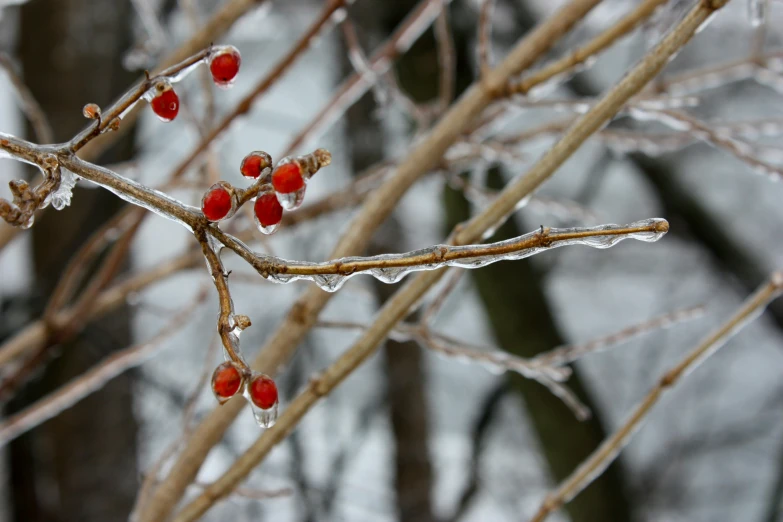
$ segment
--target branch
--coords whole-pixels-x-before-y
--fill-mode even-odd
[[[250,10],[263,4],[268,0],[228,0],[210,18],[202,27],[200,31],[192,36],[178,48],[161,61],[160,69],[164,69],[184,60],[201,50],[210,46],[227,32],[235,22]],[[81,150],[80,157],[86,160],[95,159],[132,128],[140,113],[137,106],[123,116],[123,125],[114,133],[102,135],[100,139],[95,140]]]
[[[505,189],[494,204],[459,230],[454,237],[454,244],[464,244],[481,237],[484,232],[493,227],[512,211],[519,200],[530,194],[560,166],[588,137],[606,123],[630,98],[641,90],[663,67],[669,60],[727,0],[701,0],[691,11],[640,63],[570,128],[559,142],[543,156],[527,174]],[[228,494],[300,420],[318,400],[341,382],[373,352],[378,344],[404,315],[446,271],[440,270],[419,275],[391,298],[376,317],[376,321],[361,338],[288,406],[275,425],[261,436],[212,487],[185,507],[176,518],[174,522],[188,522],[197,519],[218,499]],[[475,85],[442,120],[399,169],[396,175],[370,198],[363,209],[372,216],[371,205],[383,208],[387,197],[394,197],[390,204],[396,203],[400,189],[389,186],[391,182],[418,176],[433,165],[464,128],[492,100]],[[504,76],[519,73],[519,54],[526,53],[521,63],[528,64],[530,49],[523,43],[515,49],[502,65],[492,71],[483,85],[505,85]],[[547,22],[557,21],[555,35],[563,34],[563,22],[571,17],[574,23],[594,5],[587,2],[574,2],[565,6]],[[540,53],[554,43],[553,28],[546,22],[532,32],[525,42],[535,42],[541,35],[547,38]],[[317,313],[327,300],[307,292],[306,297],[317,302],[313,307]],[[338,252],[345,243],[351,242],[343,240],[338,247]],[[166,499],[171,503],[171,494]]]
[[[439,15],[436,20],[434,26],[435,35],[438,54],[438,65],[440,73],[439,82],[439,101],[438,112],[441,113],[447,109],[453,100],[454,94],[456,63],[456,54],[454,48],[454,40],[453,35],[449,21],[448,5],[444,4]]]
[[[664,393],[674,386],[680,379],[690,373],[748,324],[760,315],[768,304],[783,292],[783,272],[775,272],[767,283],[758,289],[756,293],[749,297],[736,313],[695,348],[677,365],[662,376],[658,383],[637,406],[625,423],[611,436],[555,490],[546,497],[536,514],[531,518],[531,522],[543,522],[551,513],[576,496],[603,472],[627,444]]]
[[[385,254],[368,257],[348,257],[320,263],[308,263],[278,260],[270,256],[256,256],[240,244],[235,244],[227,237],[217,237],[255,268],[262,276],[276,283],[287,283],[301,279],[313,281],[322,289],[331,292],[338,290],[349,278],[359,274],[368,274],[385,283],[396,283],[411,272],[437,269],[448,266],[472,269],[503,260],[516,260],[525,258],[545,250],[562,246],[579,244],[599,248],[608,248],[625,239],[630,238],[650,242],[658,241],[668,230],[669,224],[664,219],[655,218],[622,226],[614,225],[604,225],[586,228],[551,228],[542,226],[540,230],[497,243],[458,246],[440,245],[402,254]]]
[[[0,448],[14,439],[64,411],[89,395],[99,390],[108,382],[122,373],[141,364],[150,358],[159,348],[161,343],[185,326],[194,309],[203,302],[207,292],[201,291],[192,304],[176,314],[160,332],[146,342],[126,348],[111,355],[92,368],[58,389],[19,412],[5,419],[0,425]]]
[[[521,80],[510,82],[506,87],[506,95],[526,94],[534,87],[569,72],[575,67],[583,63],[589,58],[604,50],[634,29],[647,18],[661,5],[670,0],[644,0],[631,12],[610,28],[594,38],[584,46],[575,50],[562,58],[538,70]]]
[[[163,263],[148,271],[136,275],[118,283],[100,293],[94,300],[84,320],[94,320],[111,311],[127,301],[127,296],[182,270],[195,267],[203,259],[201,255],[186,254],[167,262]],[[51,338],[62,340],[57,329],[52,330],[50,325],[70,325],[75,319],[75,309],[70,307],[56,313],[48,323],[43,320],[34,321],[0,346],[0,368],[27,352],[40,350]]]
[[[719,149],[727,151],[751,167],[755,172],[767,176],[774,181],[780,181],[783,177],[783,168],[765,162],[755,157],[753,147],[749,144],[725,133],[725,129],[716,130],[706,123],[679,111],[667,110],[654,110],[639,108],[633,108],[629,113],[634,117],[643,121],[652,119],[678,131],[683,131]]]
[[[478,51],[479,73],[481,78],[485,78],[492,66],[491,47],[492,17],[494,10],[494,0],[481,0],[481,4],[478,23]]]
[[[45,113],[31,92],[22,79],[16,72],[14,65],[9,57],[4,53],[0,52],[0,68],[4,69],[14,89],[19,100],[19,104],[22,111],[28,119],[38,140],[43,143],[54,143],[54,133]]]
[[[696,306],[661,315],[643,323],[634,325],[603,337],[592,340],[586,343],[562,346],[533,358],[531,363],[549,366],[557,366],[571,363],[587,354],[600,352],[617,344],[625,342],[650,332],[674,326],[679,323],[691,320],[702,316],[704,312],[704,306]]]
[[[404,160],[390,178],[366,200],[360,212],[349,225],[346,233],[335,248],[332,257],[340,257],[355,254],[366,246],[373,232],[387,217],[410,186],[432,168],[475,117],[483,111],[493,99],[483,86],[474,85],[444,116],[435,127]],[[230,402],[209,416],[191,437],[167,478],[158,489],[140,519],[144,521],[156,521],[166,518],[193,479],[210,449],[221,437],[223,432],[240,410],[239,401]],[[512,74],[516,74],[528,67],[601,0],[572,0],[548,20],[541,24],[523,39],[501,65],[492,71],[487,79],[489,85],[502,86]],[[318,313],[326,304],[330,295],[314,288],[301,296],[253,363],[253,367],[272,374],[279,365],[287,359],[314,323]],[[408,19],[397,34],[403,33],[389,48],[397,50],[426,28],[438,11],[430,14],[429,10],[434,2],[428,0],[416,11],[421,19]],[[213,503],[216,497],[209,495],[212,499],[204,503],[206,496],[190,509],[190,515],[184,512],[183,517],[195,517]],[[354,86],[343,85],[342,95],[350,94]],[[279,428],[273,434],[282,435]]]
[[[251,92],[246,95],[237,105],[234,110],[223,118],[197,145],[193,150],[174,170],[172,178],[179,178],[186,172],[215,139],[228,129],[236,118],[249,112],[255,100],[270,89],[296,62],[298,58],[311,48],[313,43],[321,34],[324,29],[337,12],[345,6],[347,0],[328,0],[321,12],[287,54],[280,59]]]
[[[572,244],[580,244],[601,248],[607,248],[626,238],[633,238],[645,241],[656,241],[668,230],[668,222],[655,219],[620,227],[609,225],[587,229],[545,229],[510,240],[479,247],[491,251],[480,257],[471,247],[441,247],[446,250],[432,265],[419,265],[430,270],[443,266],[457,264],[466,268],[473,268],[485,265],[502,257],[520,259],[560,246]],[[180,522],[195,520],[218,498],[228,494],[239,482],[275,444],[281,440],[293,426],[291,419],[301,417],[317,399],[325,395],[341,380],[360,364],[369,353],[358,355],[353,347],[320,376],[312,380],[310,386],[292,402],[275,425],[262,435],[253,447],[241,457],[219,481],[182,511],[175,521]],[[540,367],[530,370],[519,360],[510,361],[506,356],[504,364],[513,364],[514,370],[543,384],[564,401],[583,419],[588,414],[571,393],[553,379],[545,368]],[[426,342],[438,351],[452,355],[464,355],[467,349],[454,340],[442,335],[425,336]],[[493,364],[501,364],[498,355],[479,356],[474,353],[474,358],[482,358]],[[368,329],[368,334],[374,330],[373,326]],[[420,331],[416,336],[421,337]]]

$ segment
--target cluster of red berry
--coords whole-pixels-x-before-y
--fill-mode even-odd
[[[260,231],[268,235],[275,231],[282,219],[283,210],[294,210],[302,203],[307,179],[330,160],[324,150],[319,157],[284,158],[273,168],[272,158],[265,152],[255,151],[246,156],[241,163],[240,172],[244,177],[256,180],[252,195],[245,191],[235,189],[228,182],[220,181],[209,188],[202,198],[201,210],[211,223],[230,218],[245,200],[254,197],[254,217]],[[242,58],[237,49],[231,46],[221,46],[213,49],[206,58],[214,83],[222,88],[230,86],[238,74]],[[164,80],[156,83],[149,102],[152,109],[162,121],[171,121],[177,116],[179,109],[179,99],[170,82]]]
[[[220,87],[226,88],[231,86],[239,71],[241,58],[237,49],[231,46],[224,46],[215,49],[208,57],[210,70],[214,83]],[[150,101],[150,105],[155,114],[163,121],[172,121],[177,116],[179,109],[179,98],[169,82],[158,82],[156,86],[156,94]]]
[[[270,155],[261,151],[250,152],[241,162],[240,171],[243,177],[254,180],[253,185],[247,189],[235,188],[227,181],[219,181],[208,189],[202,198],[201,209],[208,222],[216,222],[232,217],[240,206],[246,202],[254,199],[253,213],[258,228],[265,234],[272,234],[281,222],[284,210],[293,210],[299,207],[303,200],[307,182],[313,174],[330,163],[331,155],[325,149],[319,149],[311,154],[294,158],[287,156],[274,165]],[[215,370],[212,377],[212,390],[221,405],[240,392],[255,408],[256,418],[263,427],[275,421],[278,393],[275,382],[267,375],[252,371],[245,365],[231,361],[220,364]],[[221,87],[231,86],[239,71],[241,59],[238,51],[232,46],[220,46],[212,49],[204,59],[208,64],[214,83]],[[164,79],[156,81],[152,89],[145,96],[156,115],[163,121],[171,121],[177,116],[179,109],[179,99],[169,80]]]
[[[268,410],[274,407],[278,401],[278,392],[275,382],[265,374],[257,373],[248,374],[237,365],[231,362],[224,362],[215,369],[212,378],[212,390],[218,400],[221,404],[227,401],[241,390],[255,406],[263,410]]]
[[[272,234],[282,220],[283,210],[294,210],[302,203],[307,179],[308,172],[297,158],[284,158],[272,170],[272,159],[266,152],[254,151],[244,158],[240,166],[240,172],[244,177],[256,180],[255,190],[256,194],[253,210],[254,217],[259,230],[266,234]],[[220,181],[209,188],[204,195],[202,201],[202,211],[208,220],[214,222],[229,218],[235,213],[242,197],[247,192],[237,190],[225,181]]]

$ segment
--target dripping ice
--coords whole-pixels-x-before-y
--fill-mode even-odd
[[[336,291],[350,278],[358,274],[368,274],[385,283],[395,283],[412,272],[437,269],[446,266],[470,269],[479,268],[498,261],[523,259],[543,251],[569,245],[582,245],[600,249],[609,248],[626,239],[634,239],[646,242],[655,242],[665,235],[664,227],[657,227],[666,221],[657,217],[622,226],[610,224],[586,228],[550,228],[547,233],[552,236],[550,245],[522,248],[501,254],[479,255],[441,261],[424,263],[412,266],[393,266],[359,269],[349,274],[338,274],[334,273],[320,274],[274,273],[265,276],[273,282],[283,284],[302,279],[311,281],[324,290],[330,292]],[[386,254],[369,257],[349,257],[323,263],[309,263],[285,261],[289,269],[329,267],[335,264],[349,264],[357,262],[369,262],[397,261],[419,256],[428,256],[443,257],[446,253],[473,252],[478,245],[459,246],[438,245],[428,248],[401,254]],[[598,234],[585,237],[562,239],[555,237],[561,234],[623,230],[628,228],[647,228],[651,229],[625,234]],[[539,230],[509,240],[482,245],[486,247],[499,247],[515,244],[540,234]]]
[[[61,171],[61,178],[59,186],[47,199],[56,210],[61,210],[70,205],[72,197],[72,193],[73,189],[76,185],[79,178],[75,173],[63,168]]]

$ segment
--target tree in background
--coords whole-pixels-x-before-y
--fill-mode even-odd
[[[721,89],[780,91],[773,5],[764,0],[631,3],[571,0],[541,13],[527,3],[420,1],[378,7],[338,0],[298,5],[228,0],[209,13],[196,2],[132,2],[115,9],[88,3],[35,1],[3,11],[19,18],[19,68],[11,57],[2,61],[35,140],[0,134],[3,155],[38,167],[40,180],[10,182],[10,196],[0,202],[0,245],[9,251],[32,232],[37,287],[46,305],[22,304],[34,321],[7,326],[0,352],[0,393],[9,401],[0,439],[10,445],[13,517],[20,520],[79,519],[198,520],[225,496],[250,497],[248,516],[258,520],[274,503],[289,502],[297,517],[314,520],[333,518],[362,442],[373,437],[378,407],[388,406],[394,450],[396,512],[401,520],[491,518],[510,508],[515,519],[543,520],[563,506],[571,520],[627,520],[697,510],[661,483],[671,470],[614,461],[663,395],[775,300],[783,286],[774,251],[748,247],[710,210],[676,170],[690,161],[685,152],[704,142],[736,161],[735,170],[754,170],[774,180],[782,173],[774,140],[782,128],[774,115],[724,119]],[[572,253],[538,266],[525,258],[562,246],[610,247],[627,238],[653,243],[671,229],[667,220],[638,214],[628,225],[593,225],[601,214],[619,214],[651,185],[670,226],[753,294],[694,346],[640,381],[650,392],[633,392],[631,416],[619,418],[617,405],[602,404],[594,373],[572,363],[602,350],[702,315],[703,307],[672,299],[670,310],[632,322],[622,313],[606,322],[615,331],[586,343],[567,344],[550,284]],[[488,487],[492,474],[481,470],[505,405],[521,398],[520,421],[533,436],[517,454],[542,472],[506,492]],[[445,510],[438,499],[438,416],[475,418],[465,442],[472,448]],[[302,423],[317,404],[332,401],[345,380],[360,396],[335,429],[342,437],[313,472],[315,441]],[[293,117],[256,107],[290,81],[314,85],[324,100],[291,132]],[[198,327],[206,298],[204,260],[219,299],[216,342],[226,361],[216,365],[213,349],[200,370],[191,344],[208,345]],[[156,387],[182,411],[182,421],[136,422],[130,385],[141,395]],[[291,462],[288,484],[276,490],[242,485],[281,442]],[[548,197],[538,189],[570,174],[573,154],[596,145],[603,150],[575,191]],[[438,384],[428,353],[470,363],[451,377],[467,408],[434,399]],[[688,43],[714,16],[719,27],[695,38],[741,41],[736,56],[694,61]],[[242,42],[249,27],[271,27],[264,16],[293,29],[274,36],[285,49],[271,64],[262,65],[265,42]],[[224,435],[247,403],[263,429],[255,441],[235,449]],[[136,440],[173,426],[178,435],[136,474]],[[766,444],[777,426],[756,416],[750,429],[712,430],[737,444]],[[146,218],[156,214],[183,226],[196,240],[148,263],[127,263],[129,253],[168,251],[183,231]],[[481,306],[488,341],[474,343],[476,324],[443,324],[461,306]],[[385,340],[384,385],[351,383]],[[769,473],[769,499],[743,511],[776,520],[782,480]],[[208,484],[198,474],[207,457],[228,443],[235,453]],[[144,295],[136,316],[152,311],[158,322],[144,320],[140,344],[130,344],[128,305]],[[421,224],[442,199],[448,224],[446,236],[425,241],[438,227]],[[644,189],[606,178],[617,163],[646,178]],[[611,269],[631,283],[624,299],[643,303],[632,263]],[[587,269],[593,282],[602,280],[597,258],[577,247],[582,262],[561,269]],[[332,55],[345,77],[330,79],[322,47],[332,45],[337,35],[342,49]],[[345,302],[331,296],[368,292],[381,306],[371,318],[355,296]],[[312,340],[297,350],[313,328],[342,337],[338,347]],[[510,377],[482,389],[476,370],[481,365]],[[302,90],[290,90],[286,107],[301,113],[311,108]],[[173,335],[193,337],[175,358],[161,353]],[[256,282],[290,283],[308,280],[297,297]],[[208,412],[200,395],[210,380],[221,407]],[[529,225],[530,211],[565,224],[563,228]],[[154,67],[123,94],[130,68]],[[742,6],[749,12],[740,24],[719,21]],[[253,360],[242,354],[241,346],[264,343]],[[128,19],[134,9],[140,24],[134,44]],[[80,103],[89,122],[81,131],[74,117]],[[571,301],[590,299],[593,290],[571,290]],[[401,288],[362,283],[362,273]],[[627,66],[616,54],[630,49],[637,58]],[[463,268],[478,268],[469,286],[461,278]],[[77,182],[113,192],[73,190]],[[633,382],[629,367],[611,376]],[[666,153],[680,162],[649,159]],[[346,114],[346,128],[330,130]],[[781,324],[778,303],[769,312]],[[154,372],[127,372],[143,364]],[[179,47],[170,42],[188,32]],[[747,174],[731,173],[742,184]]]

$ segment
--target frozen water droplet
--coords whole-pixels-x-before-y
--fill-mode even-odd
[[[303,187],[295,192],[287,193],[276,192],[276,196],[280,204],[284,209],[289,211],[297,209],[303,203],[305,194],[306,187]]]
[[[79,178],[72,172],[62,168],[60,186],[51,195],[51,205],[57,210],[61,210],[71,204],[72,192]]]
[[[388,268],[376,268],[371,271],[372,275],[382,282],[389,284],[395,283],[401,279],[407,272],[404,268],[394,267],[390,267]]]
[[[333,292],[337,290],[342,286],[346,279],[346,277],[340,274],[322,274],[313,276],[313,281],[321,288],[329,292]]]
[[[233,79],[227,82],[215,82],[214,85],[219,89],[224,90],[228,90],[232,88],[236,81],[236,78]]]
[[[25,229],[29,229],[34,223],[35,216],[31,215],[29,219],[24,223],[22,224],[20,228]]]
[[[263,428],[268,428],[274,425],[277,419],[279,402],[278,397],[278,393],[276,385],[272,379],[265,375],[260,373],[253,373],[249,379],[243,391],[243,395],[250,405],[257,423]]]
[[[278,403],[275,403],[272,408],[265,410],[259,408],[250,402],[254,417],[259,426],[264,429],[272,427],[276,423],[278,415]]]
[[[257,223],[257,227],[260,232],[266,235],[270,235],[275,233],[278,230],[280,223],[277,223],[273,225],[269,226],[264,226],[259,223]]]

